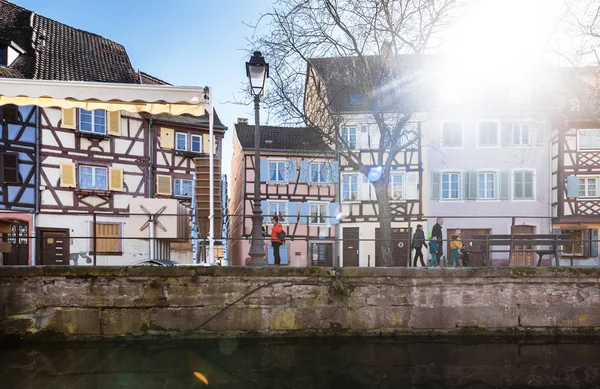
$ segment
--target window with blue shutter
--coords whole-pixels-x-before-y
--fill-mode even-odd
[[[329,214],[328,223],[331,224],[338,224],[339,222],[338,216],[340,212],[339,204],[337,203],[330,203],[329,206]]]
[[[299,212],[300,216],[299,220],[299,224],[308,224],[308,219],[310,215],[309,204],[307,203],[300,203],[299,206]]]
[[[260,160],[260,180],[263,182],[265,182],[269,180],[268,178],[269,176],[269,164],[268,160],[264,159],[265,160]]]
[[[330,181],[333,183],[338,183],[339,181],[339,162],[335,161],[334,161],[329,164],[330,168]]]
[[[310,164],[308,161],[304,160],[300,162],[299,182],[309,182],[310,180]]]

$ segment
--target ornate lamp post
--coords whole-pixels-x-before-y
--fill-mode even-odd
[[[260,136],[259,109],[260,97],[264,92],[265,82],[269,75],[269,66],[265,61],[260,51],[255,51],[249,62],[246,62],[246,72],[250,83],[251,93],[254,97],[255,121],[255,140],[254,149],[255,153],[254,160],[254,195],[252,239],[249,255],[251,259],[247,265],[255,266],[266,265],[264,242],[262,228],[262,217],[260,183]]]

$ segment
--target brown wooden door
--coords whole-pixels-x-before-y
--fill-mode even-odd
[[[535,266],[535,253],[531,252],[513,252],[510,261],[509,266]],[[527,234],[535,234],[535,226],[523,225],[515,225],[513,233],[522,235]],[[514,245],[512,250],[533,249],[533,245]]]
[[[393,262],[392,266],[399,267],[406,267],[408,263],[410,255],[410,230],[402,228],[393,228],[392,231]],[[381,258],[380,230],[378,227],[375,232],[376,240],[375,262],[376,266],[383,266]]]
[[[69,242],[68,231],[41,231],[41,265],[69,265]]]
[[[27,223],[15,223],[11,225],[11,232],[4,234],[3,241],[11,244],[11,251],[8,253],[4,253],[3,260],[3,265],[21,265],[25,266],[28,265],[29,253],[29,246],[28,242],[29,232],[29,227]]]
[[[359,227],[353,227],[351,228],[343,228],[343,267],[359,267]]]
[[[484,255],[485,245],[471,245],[473,235],[482,234],[491,234],[491,229],[461,229],[461,238],[463,245],[467,251],[469,251],[468,266],[473,267],[480,266],[484,266],[485,259]],[[449,239],[448,241],[446,250],[447,256],[447,261],[451,255],[451,251],[449,245]],[[448,238],[454,234],[455,229],[447,229]]]

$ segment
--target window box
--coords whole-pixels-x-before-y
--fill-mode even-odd
[[[87,132],[80,131],[76,133],[76,137],[77,136],[81,138],[85,138],[95,140],[99,140],[103,141],[104,140],[108,140],[110,137],[108,135],[99,133]]]
[[[198,157],[202,157],[207,156],[209,155],[200,152],[196,152],[184,150],[176,150],[175,153],[175,155],[179,156],[195,158]]]

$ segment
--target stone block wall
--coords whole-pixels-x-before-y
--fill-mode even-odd
[[[0,267],[0,336],[14,335],[32,340],[78,340],[136,338],[190,338],[331,335],[404,335],[575,334],[600,335],[600,269],[568,268],[437,268],[433,269],[395,268],[348,268],[342,269],[269,267],[261,268],[237,267]]]

